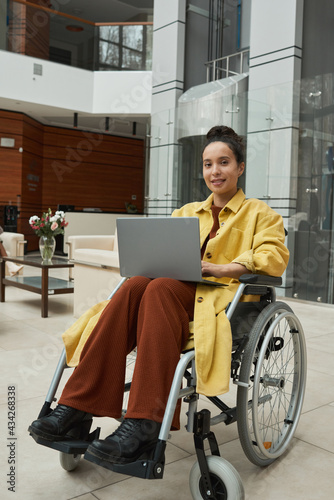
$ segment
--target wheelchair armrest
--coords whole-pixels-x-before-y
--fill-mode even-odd
[[[282,279],[281,277],[277,277],[265,275],[253,274],[245,274],[239,277],[239,279],[240,283],[249,284],[261,285],[276,286],[281,286],[282,284]]]

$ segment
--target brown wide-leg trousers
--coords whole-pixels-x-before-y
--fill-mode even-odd
[[[135,277],[127,281],[114,295],[105,309],[86,343],[82,352],[79,364],[65,386],[59,403],[99,416],[106,416],[117,418],[121,415],[127,354],[137,346],[137,355],[126,417],[151,419],[158,422],[162,421],[175,369],[189,334],[189,323],[193,318],[196,285],[167,278],[161,278],[152,280],[142,277]],[[179,428],[179,404],[172,423],[174,430]]]

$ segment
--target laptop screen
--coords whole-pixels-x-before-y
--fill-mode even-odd
[[[120,268],[120,274],[127,277],[136,276],[146,276],[150,278],[167,277],[184,281],[202,281],[199,223],[198,217],[156,217],[132,218],[117,218],[117,228]]]

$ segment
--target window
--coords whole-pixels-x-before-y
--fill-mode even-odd
[[[131,26],[103,26],[99,27],[99,70],[147,70],[151,69],[151,52],[152,26],[148,25],[133,25]]]

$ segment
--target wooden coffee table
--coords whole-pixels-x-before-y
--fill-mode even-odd
[[[63,258],[53,258],[51,264],[44,264],[40,256],[34,256],[12,257],[1,257],[0,264],[0,302],[5,302],[5,286],[11,286],[27,290],[41,295],[41,315],[43,318],[48,317],[48,299],[50,295],[65,294],[74,292],[74,287],[73,282],[67,281],[63,279],[54,278],[49,276],[49,270],[57,268],[69,268],[74,267],[74,264]],[[29,266],[41,269],[41,275],[37,276],[23,276],[17,275],[13,277],[5,276],[5,262],[13,262],[19,265]]]

